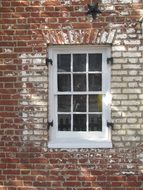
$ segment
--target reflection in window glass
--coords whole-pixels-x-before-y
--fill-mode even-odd
[[[89,112],[102,112],[102,95],[89,95]]]
[[[76,91],[86,91],[86,76],[84,73],[83,75],[79,74],[74,74],[73,77],[73,90]]]
[[[58,98],[58,112],[70,112],[71,110],[71,96],[65,95],[59,95]]]
[[[65,75],[64,73],[63,75],[61,74],[59,75],[58,76],[58,91],[63,91],[61,92],[66,91],[70,91],[71,89],[71,76],[68,74]]]
[[[74,114],[73,117],[73,131],[86,131],[86,115],[84,114]]]
[[[89,91],[101,91],[102,89],[102,78],[101,74],[89,74]]]
[[[76,72],[86,71],[86,54],[73,54],[73,71]]]
[[[89,131],[102,131],[102,115],[98,114],[100,115],[95,115],[91,114],[90,116],[89,114]]]
[[[70,71],[71,65],[70,67],[71,63],[71,55],[69,54],[59,54],[57,58],[58,60],[58,72],[70,72]]]
[[[61,131],[70,131],[71,129],[71,116],[69,114],[65,115],[63,114],[59,114],[58,117],[58,130]]]
[[[102,71],[102,54],[89,54],[89,71]]]
[[[76,112],[86,112],[86,96],[84,95],[74,95],[73,98],[73,111]]]

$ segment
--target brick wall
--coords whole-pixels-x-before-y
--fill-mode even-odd
[[[140,19],[143,6],[142,0],[105,0],[99,1],[99,7],[102,12],[94,21],[91,16],[86,14],[87,10],[87,4],[92,2],[89,0],[1,0],[0,3],[0,190],[101,190],[110,189],[139,190],[143,189],[143,117],[143,48],[143,39],[141,33],[141,27],[138,21]],[[94,44],[98,45],[111,44],[113,61],[112,70],[112,93],[113,97],[112,108],[112,119],[114,123],[114,129],[112,133],[113,149],[71,149],[63,150],[47,148],[48,136],[47,126],[48,98],[48,68],[45,61],[49,44]]]

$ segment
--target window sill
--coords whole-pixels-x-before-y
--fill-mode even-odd
[[[79,141],[74,142],[74,140],[72,141],[64,141],[58,140],[60,141],[49,141],[48,146],[50,148],[67,148],[65,149],[70,148],[112,148],[112,142],[110,140],[100,141]]]

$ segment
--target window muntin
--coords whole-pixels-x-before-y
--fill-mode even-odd
[[[102,143],[102,147],[111,146],[111,140],[109,130],[106,125],[108,119],[110,121],[110,109],[109,105],[105,105],[104,102],[107,92],[109,93],[110,87],[110,69],[106,61],[106,57],[111,55],[110,54],[109,48],[104,47],[100,49],[94,47],[85,49],[87,48],[85,47],[77,50],[73,47],[68,48],[60,48],[60,47],[51,49],[50,54],[54,59],[54,65],[50,66],[52,71],[51,78],[55,83],[50,93],[52,96],[52,101],[50,101],[52,108],[51,120],[54,120],[54,127],[50,129],[50,137],[49,146],[52,147],[92,147],[98,147],[99,142],[106,141],[107,143],[106,145]],[[79,146],[79,138],[81,142]],[[105,80],[107,83],[106,85]]]
[[[102,53],[98,53],[91,54],[86,53],[82,54],[57,54],[57,68],[58,66],[57,75],[57,82],[58,86],[57,93],[57,99],[58,107],[57,111],[58,123],[57,122],[58,127],[58,131],[102,131],[102,124],[101,120],[102,116],[102,93],[101,95],[102,87]],[[64,95],[59,94],[62,91]],[[65,126],[67,122],[67,128]],[[63,118],[61,118],[61,113]],[[93,124],[95,125],[93,128]],[[63,122],[63,127],[62,125]]]

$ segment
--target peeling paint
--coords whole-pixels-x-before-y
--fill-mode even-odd
[[[104,31],[101,37],[101,43],[106,43],[108,34],[105,30],[105,33]]]
[[[12,53],[14,51],[11,49],[6,48],[5,50],[4,48],[4,53]]]
[[[40,0],[41,5],[42,4],[46,2],[46,0]]]
[[[138,156],[139,159],[142,163],[143,161],[143,153],[140,153]]]
[[[123,175],[135,175],[135,172],[131,171],[126,171],[124,172],[125,171],[121,172]]]

